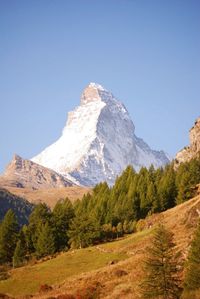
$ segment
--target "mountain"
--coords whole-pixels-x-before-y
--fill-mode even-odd
[[[200,155],[200,116],[195,122],[193,127],[190,129],[189,133],[190,145],[178,152],[175,158],[175,167],[178,167],[180,164],[181,163],[189,161],[194,158],[195,158]]]
[[[83,185],[91,186],[102,181],[106,181],[112,185],[116,176],[122,172],[128,164],[132,164],[137,171],[143,166],[149,167],[152,163],[156,168],[169,162],[169,160],[164,152],[152,150],[143,140],[135,135],[135,127],[124,105],[114,97],[112,93],[103,88],[100,84],[90,83],[83,92],[80,104],[73,112],[69,112],[67,122],[59,139],[36,156],[30,160],[53,170],[62,175],[66,175],[68,173]]]
[[[33,211],[34,205],[30,203],[24,199],[13,194],[6,190],[7,189],[0,188],[0,222],[4,217],[6,213],[9,209],[12,209],[16,216],[19,224],[21,225],[29,223],[28,222],[28,218],[32,211]]]
[[[14,187],[23,188],[27,187],[33,189],[33,190],[37,189],[56,188],[65,187],[74,185],[70,180],[50,169],[48,169],[29,160],[24,159],[17,155],[14,155],[13,159],[10,163],[6,169],[3,176],[0,176],[0,186],[5,187]]]
[[[82,199],[84,195],[93,191],[90,188],[86,187],[78,186],[74,186],[55,188],[46,188],[34,190],[29,188],[20,188],[9,186],[5,188],[16,196],[24,198],[32,204],[45,203],[52,209],[53,209],[57,202],[62,199],[69,198],[71,202],[75,202],[78,199]]]

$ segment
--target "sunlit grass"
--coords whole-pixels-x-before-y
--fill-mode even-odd
[[[11,277],[7,280],[0,282],[0,292],[9,294],[13,296],[32,294],[38,291],[40,286],[43,284],[48,284],[50,285],[59,283],[63,281],[67,278],[79,274],[97,269],[107,265],[112,260],[122,260],[127,258],[127,255],[122,253],[109,253],[101,252],[94,247],[89,247],[91,248],[82,249],[71,252],[64,253],[55,258],[51,260],[37,264],[33,266],[26,266],[21,268],[15,269],[11,271]]]
[[[152,229],[148,229],[129,235],[128,235],[125,237],[115,241],[106,243],[99,246],[100,247],[110,250],[115,251],[122,250],[126,250],[126,247],[130,246],[128,245],[133,245],[140,241],[141,240],[145,237],[150,235],[152,233]]]

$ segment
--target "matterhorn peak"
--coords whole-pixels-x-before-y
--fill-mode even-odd
[[[135,128],[127,110],[123,104],[115,98],[113,94],[97,83],[90,83],[84,90],[81,96],[81,104],[73,111],[68,113],[68,119],[61,136],[58,140],[31,160],[53,170],[63,175],[69,174],[83,185],[92,186],[102,181],[106,181],[111,185],[117,176],[122,172],[127,165],[133,165],[137,171],[143,166],[149,167],[152,163],[156,168],[170,162],[164,153],[151,150],[149,146],[141,139],[135,136],[134,132]]]
[[[81,105],[84,105],[92,102],[96,102],[101,101],[105,103],[110,103],[113,101],[114,97],[111,92],[110,92],[103,87],[102,85],[95,83],[91,82],[84,90],[81,96]]]
[[[97,83],[91,82],[90,82],[88,86],[88,87],[93,88],[100,90],[105,90],[105,88],[101,85]]]

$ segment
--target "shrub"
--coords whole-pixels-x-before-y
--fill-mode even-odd
[[[9,278],[8,270],[6,266],[0,266],[0,281],[3,280],[5,280]]]
[[[114,273],[115,276],[120,277],[127,275],[129,274],[125,271],[121,269],[117,269]]]
[[[46,284],[42,285],[41,285],[39,289],[39,292],[46,292],[52,290],[52,287]]]

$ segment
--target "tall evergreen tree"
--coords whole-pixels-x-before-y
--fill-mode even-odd
[[[26,238],[29,250],[31,252],[35,251],[37,244],[38,237],[40,233],[41,229],[42,226],[46,223],[50,224],[51,226],[52,218],[52,214],[49,207],[44,203],[42,203],[37,205],[31,214],[29,218],[29,224],[27,228],[25,229],[26,233]]]
[[[53,230],[48,223],[47,221],[45,224],[42,224],[40,232],[37,240],[36,249],[36,254],[38,258],[45,256],[50,255],[54,253],[56,249],[55,244],[55,237],[53,231]]]
[[[146,200],[148,207],[149,205],[148,210],[152,212],[154,212],[157,210],[154,210],[156,206],[157,200],[157,194],[155,185],[152,181],[150,182],[149,183],[147,189]]]
[[[189,199],[194,195],[194,191],[193,186],[194,188],[196,184],[200,183],[200,157],[197,158],[185,163],[181,163],[177,171],[176,178],[176,184],[178,189],[178,193],[176,201],[177,205]]]
[[[13,266],[14,268],[22,266],[23,263],[25,258],[25,247],[24,249],[23,244],[21,240],[18,240],[14,253],[13,258]]]
[[[184,291],[187,293],[189,291],[197,290],[198,288],[200,291],[200,222],[199,220],[198,226],[194,235],[193,241],[192,241],[190,250],[189,251],[187,263],[185,280],[184,287]]]
[[[152,241],[152,246],[147,248],[147,256],[145,262],[144,261],[145,278],[142,284],[142,293],[145,298],[155,298],[172,299],[179,298],[180,294],[180,290],[178,277],[177,262],[174,249],[175,245],[173,241],[173,234],[166,229],[162,224],[160,224],[155,231]]]
[[[180,204],[187,200],[191,198],[192,194],[191,193],[191,189],[192,185],[190,184],[190,180],[191,176],[188,170],[186,168],[185,171],[181,172],[177,177],[179,181],[178,184],[178,192],[176,200],[176,204]]]
[[[13,211],[12,210],[8,210],[1,224],[0,229],[0,263],[4,263],[11,262],[12,260],[18,237],[19,226],[18,225],[17,220]]]
[[[68,237],[67,232],[68,231],[70,222],[74,216],[74,210],[72,204],[68,198],[64,199],[66,200],[60,201],[55,205],[53,212],[53,221],[55,233],[56,248],[59,252],[59,250],[63,250],[67,245],[68,241]]]
[[[175,201],[177,194],[177,189],[175,181],[175,172],[172,165],[167,165],[165,169],[162,177],[158,185],[158,193],[160,201],[160,211],[163,211],[174,206],[175,205]]]
[[[94,218],[88,218],[87,215],[77,215],[72,221],[70,225],[70,229],[69,230],[68,235],[70,239],[69,242],[71,245],[71,247],[80,248],[86,247],[90,245],[95,241],[99,239],[100,235],[100,226],[98,221]]]

